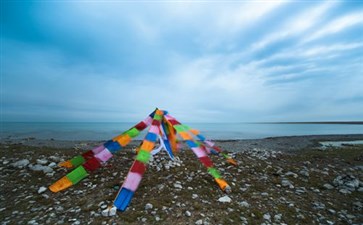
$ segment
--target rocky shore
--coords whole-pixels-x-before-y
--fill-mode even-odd
[[[213,161],[231,187],[232,193],[223,193],[191,151],[186,148],[178,154],[178,160],[171,162],[165,154],[161,153],[154,157],[128,209],[124,212],[118,212],[114,217],[104,216],[102,212],[111,204],[131,165],[135,156],[134,149],[139,142],[134,142],[126,149],[120,152],[106,165],[76,185],[60,193],[52,193],[46,188],[69,171],[56,165],[61,161],[68,159],[98,144],[94,142],[72,142],[52,140],[37,140],[32,138],[20,140],[0,140],[0,169],[1,173],[0,212],[1,224],[169,224],[322,224],[363,224],[363,145],[319,149],[318,141],[322,141],[363,139],[363,135],[312,136],[271,138],[256,140],[218,141],[218,145],[224,149],[239,162],[237,167],[228,164],[222,157],[212,156]]]

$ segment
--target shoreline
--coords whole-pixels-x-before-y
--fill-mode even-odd
[[[346,141],[363,140],[363,134],[333,134],[331,135],[312,135],[290,136],[277,136],[258,139],[235,139],[215,140],[211,140],[214,142],[220,147],[225,150],[233,152],[238,152],[246,149],[259,148],[278,151],[289,152],[311,147],[318,147],[320,141]],[[68,140],[46,139],[38,139],[30,137],[28,138],[6,138],[0,139],[0,144],[19,144],[27,146],[40,147],[46,147],[63,149],[65,148],[90,149],[99,145],[107,141],[108,140],[101,140],[97,141],[93,140]],[[132,148],[138,146],[142,140],[132,140],[129,145]]]

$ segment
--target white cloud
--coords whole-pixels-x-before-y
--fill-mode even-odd
[[[352,13],[341,17],[334,20],[326,25],[326,26],[322,27],[312,34],[310,35],[302,41],[304,43],[321,38],[322,37],[336,33],[353,26],[358,25],[363,23],[363,14],[362,12],[358,12],[356,13]]]
[[[328,54],[335,52],[346,51],[362,47],[363,45],[363,43],[343,43],[345,44],[340,43],[342,44],[323,45],[318,46],[309,48],[301,51],[300,55],[303,57],[309,57],[317,55],[324,55],[330,53]]]
[[[314,8],[309,8],[297,15],[292,18],[286,18],[286,23],[284,24],[274,33],[269,34],[261,40],[253,44],[252,50],[257,50],[262,48],[272,43],[294,35],[298,35],[316,25],[323,16],[323,15],[327,13],[329,9],[330,9],[336,5],[336,2],[332,1],[327,1]]]

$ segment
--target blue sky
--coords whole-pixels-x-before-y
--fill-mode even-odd
[[[166,109],[182,121],[195,122],[317,121],[363,120],[363,1],[286,1],[180,2],[162,1],[151,3],[146,2],[88,1],[1,1],[1,115],[3,121],[119,121],[124,122],[141,120],[156,107]]]

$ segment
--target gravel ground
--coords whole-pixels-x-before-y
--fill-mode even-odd
[[[363,139],[363,135],[322,136],[281,137],[256,140],[234,140],[218,141],[217,144],[224,149],[239,162],[237,167],[230,165],[221,157],[212,156],[213,161],[232,188],[232,193],[227,194],[222,192],[205,169],[191,152],[185,149],[180,152],[178,162],[171,163],[165,154],[158,154],[152,161],[128,209],[124,212],[119,212],[113,217],[102,216],[102,210],[111,204],[135,157],[133,149],[139,142],[134,142],[126,149],[120,152],[106,165],[76,185],[60,193],[51,193],[47,187],[70,171],[57,167],[57,163],[70,158],[98,144],[97,142],[78,141],[74,142],[51,140],[36,140],[31,138],[20,140],[2,140],[0,144],[0,169],[1,173],[0,212],[0,224],[188,224],[363,224],[363,146],[351,146],[340,148],[319,149],[318,141],[345,140],[354,140]]]

